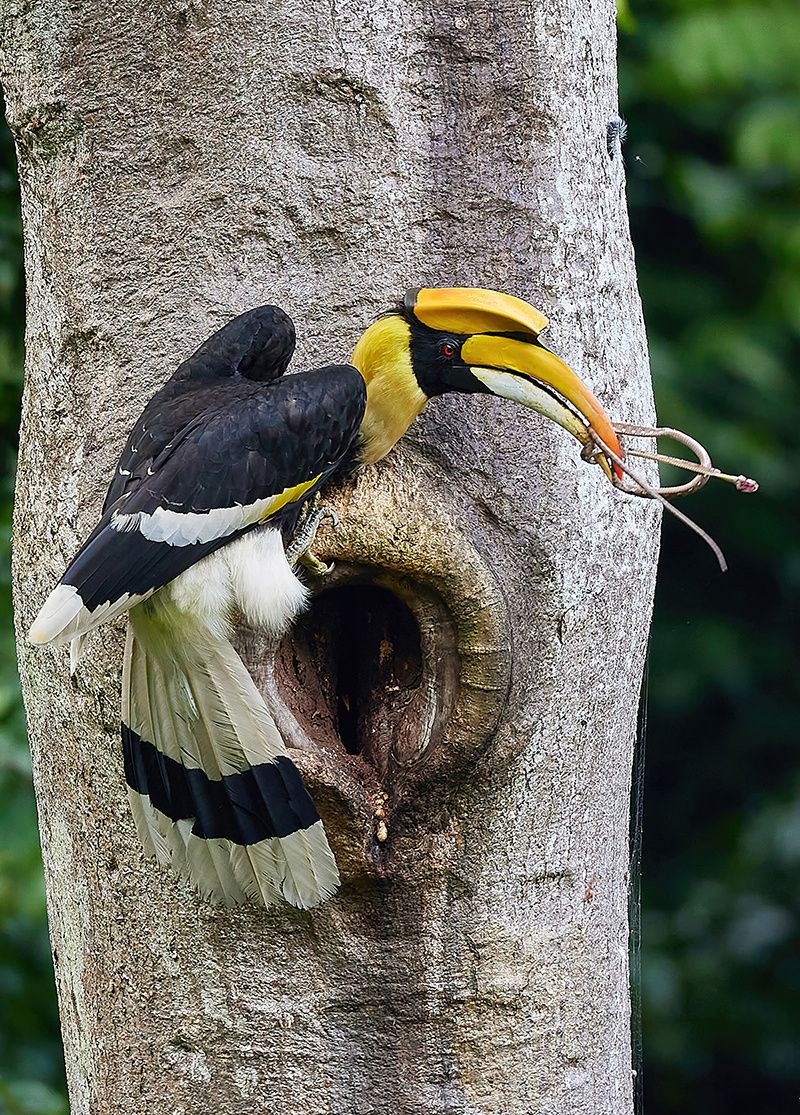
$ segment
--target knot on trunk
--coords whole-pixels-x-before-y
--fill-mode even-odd
[[[495,731],[505,703],[510,678],[511,650],[507,609],[497,581],[465,533],[447,497],[447,483],[421,461],[403,468],[408,449],[326,496],[342,517],[339,528],[321,532],[313,548],[320,559],[336,562],[332,575],[315,580],[312,606],[277,646],[249,631],[241,632],[241,649],[289,746],[301,752],[295,755],[325,819],[342,868],[390,870],[393,838],[411,807],[424,808],[424,793],[447,778],[456,781],[472,766]]]

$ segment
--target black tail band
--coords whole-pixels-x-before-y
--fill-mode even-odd
[[[287,756],[279,756],[274,760],[219,779],[210,779],[201,769],[185,767],[162,753],[123,723],[122,729],[125,777],[129,787],[139,794],[148,796],[153,806],[172,820],[194,819],[193,834],[204,839],[223,838],[240,845],[251,845],[273,837],[284,837],[315,824],[320,818],[295,766]]]

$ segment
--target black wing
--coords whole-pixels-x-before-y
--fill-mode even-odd
[[[135,490],[155,460],[175,436],[190,422],[227,396],[236,394],[243,381],[267,384],[280,378],[286,370],[295,348],[295,331],[291,318],[277,306],[265,305],[238,316],[209,337],[176,371],[167,383],[150,400],[132,430],[119,460],[104,503],[104,512],[125,493]]]
[[[347,461],[356,441],[366,402],[366,389],[361,375],[350,366],[334,366],[290,377],[266,387],[240,381],[237,395],[191,422],[155,460],[138,487],[110,507],[49,598],[30,632],[32,642],[66,641],[112,618],[189,568],[201,558],[257,526],[291,513]]]

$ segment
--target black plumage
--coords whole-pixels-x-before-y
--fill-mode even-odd
[[[154,806],[173,821],[193,820],[192,834],[203,839],[224,839],[243,846],[256,844],[265,839],[284,837],[314,825],[320,818],[295,766],[285,756],[218,779],[211,779],[199,768],[187,768],[159,751],[123,723],[122,734],[126,783],[137,793],[148,796]]]
[[[109,487],[101,519],[45,604],[31,634],[38,641],[70,641],[76,663],[83,634],[123,611],[130,611],[123,678],[123,746],[129,798],[145,851],[189,878],[201,892],[218,900],[315,905],[334,890],[339,879],[322,823],[258,690],[225,635],[231,609],[248,606],[261,623],[286,623],[304,601],[304,591],[285,558],[279,526],[289,530],[301,507],[354,453],[366,404],[366,383],[354,366],[336,365],[282,378],[294,348],[294,325],[280,309],[268,305],[241,315],[207,340],[148,403],[129,436]],[[197,566],[188,597],[176,602],[180,576],[221,547],[242,540],[221,563]],[[250,539],[244,537],[267,525],[272,529]]]
[[[340,880],[324,828],[264,699],[229,640],[233,616],[279,636],[306,604],[307,592],[286,556],[283,542],[304,503],[337,471],[385,456],[429,398],[413,362],[409,319],[389,314],[365,333],[353,354],[354,365],[336,365],[284,377],[296,340],[291,320],[277,307],[260,307],[228,323],[186,360],[147,405],[129,435],[109,485],[101,519],[49,597],[31,629],[32,642],[70,643],[73,667],[78,661],[85,633],[127,611],[129,615],[122,686],[122,732],[126,779],[135,823],[145,851],[190,880],[204,896],[228,902],[251,900],[267,905],[283,900],[307,909],[333,893]],[[449,335],[423,358],[449,369]]]
[[[220,384],[206,386],[200,395],[182,393],[167,401],[171,424],[180,409],[193,416],[179,431],[172,432],[156,457],[148,449],[149,465],[127,478],[127,491],[108,504],[100,523],[64,574],[63,582],[76,588],[89,611],[127,595],[142,595],[168,583],[204,556],[261,523],[225,532],[195,543],[178,544],[146,538],[142,528],[120,529],[115,525],[162,509],[181,515],[248,506],[292,487],[316,480],[298,499],[289,501],[274,518],[291,514],[340,466],[352,449],[364,411],[366,395],[363,377],[351,366],[332,366],[268,382],[254,382],[236,373]],[[169,423],[163,422],[155,427],[163,439]],[[135,455],[127,446],[122,462]],[[152,401],[147,409],[156,417]]]
[[[170,441],[187,423],[215,406],[243,382],[269,384],[280,378],[287,369],[295,348],[295,330],[291,318],[277,306],[267,305],[255,308],[233,319],[210,337],[180,365],[164,386],[151,398],[129,435],[108,490],[104,505],[104,511],[126,492],[135,488]]]

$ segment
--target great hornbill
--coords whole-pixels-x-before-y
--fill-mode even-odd
[[[229,640],[234,613],[273,633],[284,632],[309,597],[286,555],[285,541],[303,507],[332,476],[384,457],[433,397],[449,392],[487,393],[512,399],[545,415],[577,437],[611,477],[622,449],[601,405],[568,366],[538,343],[546,318],[523,300],[484,289],[415,289],[368,328],[356,345],[350,366],[336,365],[283,377],[296,341],[291,320],[276,306],[263,306],[237,317],[207,340],[148,403],[129,437],[111,480],[101,518],[39,613],[30,631],[31,643],[72,644],[74,666],[85,633],[127,611],[129,618],[123,675],[122,723],[125,775],[137,829],[145,849],[214,900],[313,907],[338,886],[338,871],[319,817],[260,694]]]

